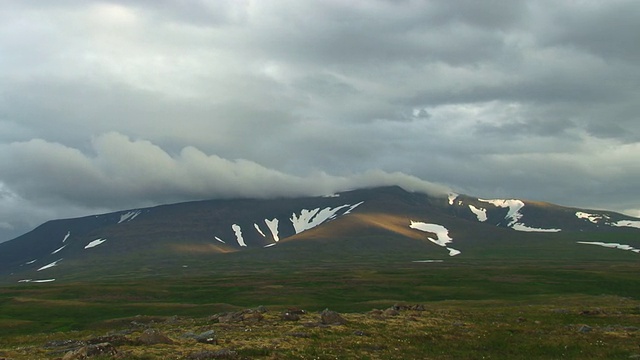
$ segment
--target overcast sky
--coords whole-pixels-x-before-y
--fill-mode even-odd
[[[447,188],[479,197],[535,199],[570,206],[611,209],[640,217],[640,2],[636,0],[538,0],[534,1],[290,0],[134,0],[106,1],[80,0],[0,0],[0,241],[12,238],[47,220],[193,199],[320,194],[357,187],[398,183],[414,190],[440,191]]]

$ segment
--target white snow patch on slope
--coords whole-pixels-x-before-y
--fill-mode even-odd
[[[315,227],[323,223],[337,214],[337,212],[346,207],[351,206],[348,204],[333,208],[327,207],[321,210],[318,208],[311,210],[303,209],[298,216],[295,212],[290,219],[293,225],[296,235],[304,231]],[[353,208],[361,203],[354,205],[350,210]]]
[[[640,221],[628,220],[621,220],[611,224],[612,226],[621,227],[629,227],[640,228]]]
[[[351,213],[351,211],[352,211],[359,206],[365,202],[363,201],[362,201],[358,203],[354,205],[353,205],[346,211],[345,211],[343,215],[346,215]]]
[[[227,244],[224,242],[226,241],[224,241],[218,237],[216,235],[215,239],[220,242],[223,243]]]
[[[29,261],[24,264],[27,265],[35,263],[37,260],[38,259],[34,259],[34,260]]]
[[[454,193],[449,193],[448,196],[448,201],[449,205],[453,205],[455,200],[459,195],[460,194]]]
[[[87,249],[95,247],[102,244],[106,241],[106,239],[102,239],[100,238],[95,240],[94,240],[87,244],[84,248],[85,249]]]
[[[488,200],[484,199],[477,199],[480,201],[489,203],[497,207],[510,209],[505,217],[505,220],[508,220],[507,226],[517,231],[532,232],[558,232],[562,229],[549,229],[535,228],[524,225],[520,221],[523,215],[520,211],[525,205],[521,200],[511,199],[507,200],[497,199]]]
[[[40,271],[57,266],[58,264],[62,259],[60,259],[51,263],[41,267],[42,268],[37,269],[37,271]]]
[[[271,247],[276,245],[276,243],[270,243],[272,244],[268,244],[263,247],[266,248]]]
[[[449,236],[448,231],[445,227],[441,225],[421,222],[417,222],[411,221],[410,228],[416,229],[424,232],[428,232],[436,234],[437,239],[435,239],[428,237],[429,240],[436,244],[440,246],[446,246],[446,244],[451,243],[453,239]]]
[[[592,214],[578,211],[575,214],[577,218],[589,220],[591,222],[595,224],[597,224],[599,220],[601,220],[604,218],[608,219],[610,218],[606,215],[596,214]]]
[[[37,280],[27,279],[23,279],[25,280],[20,280],[17,282],[22,283],[31,283],[29,282],[38,283],[46,283],[55,281],[55,279],[43,279]]]
[[[476,208],[476,207],[472,205],[468,205],[470,210],[475,214],[478,220],[478,221],[483,222],[487,220],[487,218],[486,209],[482,208]]]
[[[327,194],[329,195],[325,195],[322,197],[329,198],[335,198],[340,197],[340,194]]]
[[[448,244],[452,242],[453,240],[449,235],[448,229],[441,225],[437,224],[418,222],[411,221],[410,228],[416,229],[421,231],[428,232],[436,234],[437,239],[432,238],[428,236],[428,240],[438,245],[446,248],[449,252],[449,256],[455,256],[461,253],[460,251],[446,246]]]
[[[265,219],[265,222],[271,233],[275,242],[277,242],[280,240],[279,237],[278,227],[279,221],[277,218],[272,219],[274,220]]]
[[[67,241],[66,240],[70,237],[71,233],[69,230],[65,236],[62,241],[63,243]]]
[[[255,228],[262,237],[266,237],[266,236],[263,232],[258,225],[259,224],[254,223],[254,226]]]
[[[245,247],[247,246],[243,239],[242,234],[241,227],[238,225],[233,223],[232,228],[234,232],[238,243],[241,247]]]
[[[442,260],[415,260],[417,261],[413,261],[411,262],[418,263],[440,263],[444,261]]]
[[[68,245],[63,245],[63,246],[57,249],[51,253],[52,255],[57,253],[66,247]]]
[[[126,221],[130,221],[132,220],[140,214],[141,212],[140,210],[136,210],[134,211],[130,211],[126,213],[121,215],[119,220],[118,223],[121,223]]]
[[[588,242],[578,241],[579,244],[596,245],[611,248],[623,250],[629,250],[636,253],[640,253],[640,249],[638,249],[634,248],[629,245],[616,243],[592,242]]]

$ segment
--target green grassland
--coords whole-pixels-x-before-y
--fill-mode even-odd
[[[117,345],[124,359],[186,359],[197,352],[229,349],[235,358],[264,359],[561,359],[640,359],[640,255],[627,251],[575,244],[575,240],[621,242],[640,248],[636,234],[607,234],[603,233],[554,236],[521,234],[516,238],[487,240],[457,244],[464,254],[451,259],[441,247],[414,241],[394,240],[393,247],[384,247],[389,241],[383,238],[304,241],[280,244],[273,248],[214,255],[176,255],[160,263],[146,262],[144,258],[123,256],[114,264],[97,261],[73,278],[73,263],[50,271],[65,271],[66,282],[13,284],[0,287],[0,359],[53,359],[63,357],[63,350],[45,346],[52,341],[85,340],[118,332],[133,341],[147,328],[157,329],[173,340],[172,344],[142,345],[131,343]],[[217,323],[210,318],[215,314],[260,306],[270,309],[259,322]],[[326,308],[340,312],[349,321],[345,325],[317,326],[318,312]],[[406,310],[386,317],[370,311],[374,309],[386,309],[395,304],[423,304],[425,311]],[[217,344],[202,344],[182,336],[188,332],[196,333],[208,330],[216,331]],[[298,321],[281,321],[280,313],[291,306],[309,311]],[[100,277],[101,270],[119,265],[120,272]],[[424,259],[443,260],[435,263],[414,263]]]

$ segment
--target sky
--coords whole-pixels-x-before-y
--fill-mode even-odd
[[[317,195],[362,187],[397,184],[411,190],[439,193],[451,190],[479,197],[532,199],[569,206],[613,210],[640,217],[640,2],[633,0],[457,0],[317,0],[104,0],[0,0],[0,242],[17,236],[48,220],[197,199]]]

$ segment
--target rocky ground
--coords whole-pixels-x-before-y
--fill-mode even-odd
[[[551,308],[540,306],[495,307],[490,305],[464,309],[456,307],[430,308],[426,305],[398,305],[363,313],[338,313],[327,309],[321,312],[308,312],[299,308],[278,309],[256,308],[216,314],[206,318],[136,316],[132,318],[109,320],[89,331],[31,335],[8,339],[0,347],[0,359],[59,359],[68,360],[91,359],[185,359],[194,360],[217,359],[402,359],[424,358],[445,359],[476,358],[574,358],[585,359],[608,358],[640,358],[640,309],[626,306],[615,308]]]

